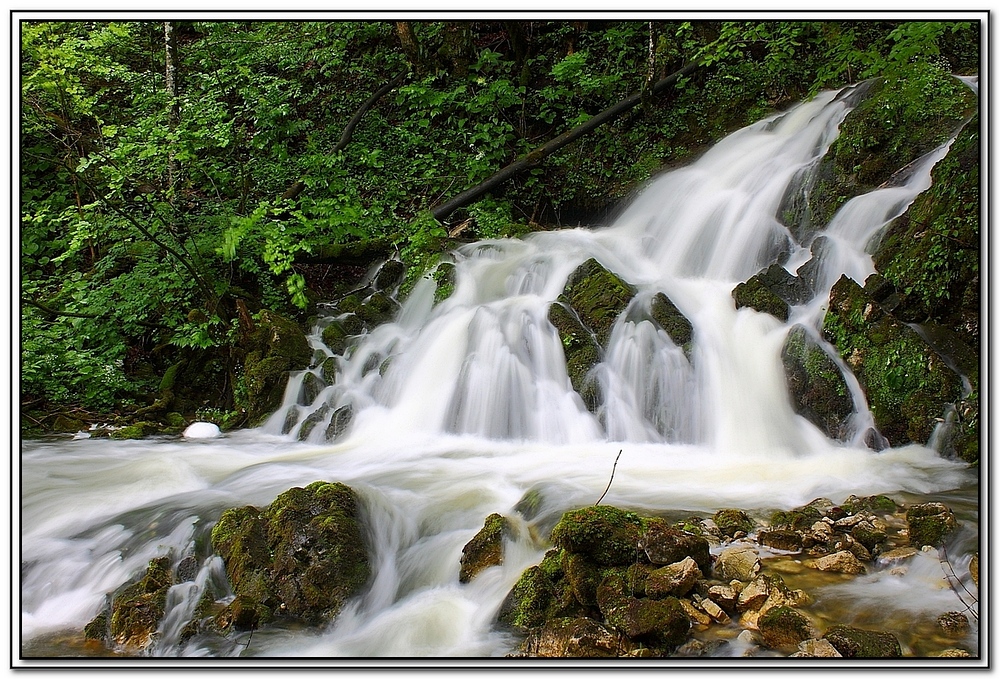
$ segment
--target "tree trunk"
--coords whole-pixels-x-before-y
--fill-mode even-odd
[[[164,27],[165,65],[165,87],[167,95],[170,101],[168,115],[168,127],[173,133],[180,123],[179,92],[177,70],[176,40],[173,22],[165,21]],[[168,165],[168,200],[173,203],[179,180],[180,167],[175,154],[174,144],[170,143]]]
[[[442,60],[448,64],[450,72],[454,77],[463,78],[467,76],[470,63],[474,53],[474,48],[471,28],[469,22],[465,21],[445,22],[443,43],[438,53]]]
[[[445,203],[431,210],[432,214],[438,221],[442,221],[454,211],[473,202],[517,174],[537,166],[546,157],[607,122],[616,118],[640,103],[641,93],[635,93],[617,104],[603,111],[582,124],[563,133],[502,169],[478,185],[464,191]],[[651,88],[653,94],[658,94],[666,89],[675,85],[678,79],[691,73],[698,67],[695,63],[689,63],[677,72],[656,82]]]
[[[424,75],[425,71],[423,60],[420,53],[420,46],[410,22],[404,21],[396,22],[396,32],[401,44],[402,49],[408,60],[414,73],[420,76]]]

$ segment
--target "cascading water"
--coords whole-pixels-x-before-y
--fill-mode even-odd
[[[106,594],[135,576],[152,557],[197,555],[203,564],[197,576],[173,589],[153,655],[494,656],[512,652],[518,640],[491,625],[500,603],[524,568],[539,561],[545,549],[530,529],[550,527],[563,511],[595,502],[606,485],[617,451],[623,451],[606,503],[654,512],[710,512],[722,507],[773,509],[802,505],[814,498],[881,493],[923,494],[974,487],[969,471],[920,445],[874,452],[862,443],[860,433],[872,423],[859,388],[853,383],[858,411],[848,443],[831,439],[793,411],[782,372],[780,349],[792,324],[817,329],[832,285],[843,272],[861,282],[875,269],[864,247],[930,183],[930,167],[948,151],[945,146],[916,163],[905,183],[858,197],[844,206],[824,233],[829,242],[817,267],[813,298],[792,309],[788,324],[749,309],[734,308],[733,286],[778,260],[791,270],[808,259],[810,242],[799,242],[778,214],[831,144],[849,107],[849,93],[826,93],[798,107],[734,133],[690,166],[653,180],[611,227],[534,234],[523,240],[483,241],[457,250],[454,294],[435,304],[433,280],[419,281],[394,319],[356,338],[340,356],[321,343],[322,320],[312,337],[317,367],[291,378],[284,403],[263,428],[209,440],[25,442],[22,451],[21,625],[24,648],[38,651],[55,631],[81,628],[100,610]],[[345,482],[360,493],[374,576],[328,629],[307,631],[275,627],[224,640],[182,643],[178,633],[208,579],[222,577],[218,558],[209,558],[206,534],[226,506],[266,505],[282,490],[321,479]],[[592,374],[602,398],[592,413],[570,383],[562,343],[547,315],[572,271],[592,257],[638,289],[630,307],[614,324],[602,360]],[[513,508],[528,490],[540,491],[541,508],[507,544],[505,562],[464,585],[457,582],[461,549],[493,511],[517,518]],[[693,325],[693,340],[683,348],[646,318],[656,294],[664,293]],[[928,609],[948,605],[928,598]]]

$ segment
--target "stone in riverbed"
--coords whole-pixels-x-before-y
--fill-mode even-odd
[[[758,536],[758,541],[762,544],[771,548],[780,550],[796,552],[802,550],[802,537],[797,531],[779,529],[762,532]]]
[[[962,637],[969,633],[971,627],[968,619],[963,613],[956,611],[950,611],[939,616],[936,621],[938,626],[947,636],[954,637]]]
[[[799,643],[797,652],[788,657],[809,657],[836,658],[842,656],[828,640],[824,639],[807,639]]]
[[[902,653],[899,642],[891,632],[879,632],[842,625],[836,625],[827,630],[823,637],[832,644],[843,657],[856,658],[901,657]]]
[[[661,599],[671,596],[684,596],[690,591],[698,580],[702,577],[702,573],[695,562],[691,557],[685,557],[682,561],[654,570],[649,574],[645,588],[647,597],[654,599]]]
[[[688,556],[693,559],[704,575],[711,572],[711,559],[708,541],[703,537],[685,533],[674,528],[662,519],[651,519],[648,524],[641,538],[641,546],[650,562],[659,565],[667,565],[681,561]]]
[[[642,521],[638,515],[611,506],[591,506],[565,513],[550,535],[553,544],[571,553],[584,554],[599,566],[628,566],[636,561],[636,554],[641,535]]]
[[[111,607],[109,634],[111,642],[134,651],[148,647],[153,642],[158,625],[165,611],[167,592],[173,583],[168,558],[160,557],[149,562],[147,570],[139,581],[129,586],[114,597]]]
[[[761,566],[759,556],[753,548],[740,546],[726,548],[719,556],[715,568],[721,579],[728,581],[733,579],[748,582],[756,576]]]
[[[622,656],[632,650],[632,643],[619,632],[608,628],[593,619],[582,618],[558,618],[547,621],[541,630],[529,636],[521,646],[525,654],[532,657],[565,658],[606,658]]]
[[[860,574],[866,571],[864,564],[851,552],[845,550],[816,559],[810,566],[822,571],[835,572],[851,574]]]
[[[931,502],[911,506],[907,509],[906,518],[908,525],[910,545],[918,548],[924,545],[939,547],[944,543],[946,537],[958,527],[958,522],[953,512],[945,504],[938,502]]]
[[[811,629],[808,619],[793,608],[786,606],[777,606],[770,609],[759,618],[757,625],[765,645],[771,648],[782,648],[796,646],[801,642],[811,637]]]
[[[753,520],[743,511],[736,509],[724,509],[717,512],[713,517],[715,523],[723,534],[731,538],[738,532],[749,533],[754,529],[755,525]]]

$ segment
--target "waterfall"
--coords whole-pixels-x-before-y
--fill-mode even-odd
[[[369,329],[337,352],[321,342],[322,330],[337,318],[322,318],[310,337],[317,364],[290,379],[284,402],[262,429],[206,440],[26,442],[22,450],[22,644],[66,628],[80,629],[103,605],[104,597],[158,555],[176,562],[192,553],[204,562],[197,578],[172,589],[156,655],[505,655],[517,640],[492,626],[496,610],[522,570],[541,559],[546,545],[536,537],[565,510],[595,502],[607,484],[616,452],[623,451],[606,502],[649,512],[791,508],[821,496],[843,499],[850,494],[931,493],[966,487],[975,481],[966,469],[917,444],[875,453],[857,437],[834,441],[793,410],[782,371],[781,348],[792,324],[818,329],[832,284],[844,273],[861,282],[874,269],[866,247],[930,182],[930,171],[947,145],[917,162],[905,183],[871,192],[846,203],[823,234],[832,242],[819,264],[813,297],[791,310],[789,322],[733,304],[732,289],[763,268],[779,262],[791,273],[810,257],[811,231],[786,222],[782,206],[802,187],[831,144],[852,104],[849,92],[830,92],[730,135],[690,165],[652,180],[612,224],[467,244],[454,252],[455,290],[438,302],[433,279],[420,279],[392,320]],[[267,505],[280,491],[320,479],[348,483],[361,495],[374,573],[365,593],[349,603],[334,625],[309,632],[277,626],[209,645],[181,645],[179,633],[217,565],[206,550],[207,532],[226,506]],[[615,320],[592,379],[601,397],[590,409],[568,377],[564,347],[548,316],[575,268],[592,258],[636,289],[628,309]],[[516,517],[515,505],[530,490],[542,497],[541,508],[507,544],[506,561],[463,586],[457,579],[462,548],[492,511]],[[691,323],[693,339],[683,347],[647,318],[652,299],[662,292]],[[870,421],[863,395],[854,383],[859,430]]]

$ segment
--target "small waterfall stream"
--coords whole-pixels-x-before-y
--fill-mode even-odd
[[[723,507],[766,510],[799,506],[821,495],[839,501],[851,494],[975,492],[974,474],[921,445],[874,452],[861,439],[872,420],[855,380],[853,396],[858,410],[848,442],[830,439],[792,409],[782,371],[780,349],[791,326],[819,327],[831,287],[843,272],[861,283],[874,269],[866,247],[930,182],[930,169],[947,151],[947,144],[919,161],[903,184],[877,190],[846,203],[823,233],[828,240],[811,299],[792,309],[788,323],[733,304],[733,287],[776,261],[792,273],[810,257],[811,240],[781,215],[787,196],[808,188],[807,178],[835,138],[852,97],[832,92],[734,133],[690,166],[662,175],[647,186],[613,224],[604,228],[538,233],[521,240],[482,241],[455,251],[455,292],[436,304],[432,279],[420,280],[393,319],[353,339],[341,356],[322,343],[323,318],[311,337],[317,365],[290,379],[284,403],[260,430],[236,432],[214,440],[25,441],[22,448],[21,634],[26,648],[63,629],[81,629],[99,610],[107,593],[125,583],[153,557],[197,555],[203,565],[193,580],[174,586],[153,654],[205,656],[501,656],[514,650],[517,640],[491,625],[499,605],[523,569],[541,560],[545,545],[530,538],[531,528],[550,527],[563,511],[595,502],[605,487],[617,452],[623,450],[606,503],[652,512],[711,512]],[[225,507],[268,504],[280,491],[320,479],[347,483],[360,493],[374,572],[371,583],[328,629],[267,628],[228,640],[181,644],[179,632],[208,580],[224,581],[218,558],[210,558],[207,534]],[[574,269],[591,257],[638,289],[629,309],[615,321],[603,359],[593,373],[602,397],[596,412],[589,411],[568,378],[562,343],[547,315]],[[464,585],[457,582],[461,549],[493,511],[517,518],[524,530],[508,541],[505,562]],[[693,340],[683,348],[645,318],[653,296],[663,292],[693,324]],[[912,615],[948,606],[941,598],[914,596],[881,603]],[[539,490],[543,506],[530,521],[512,510],[528,490]]]

